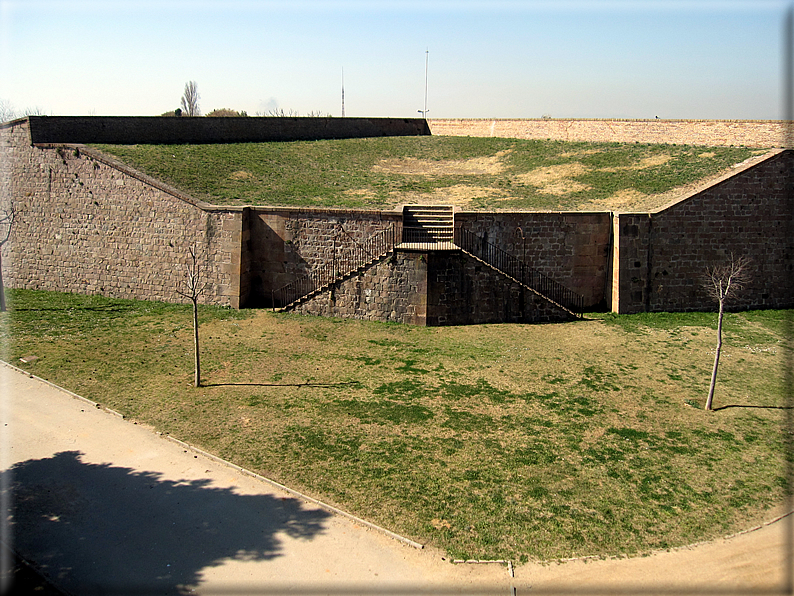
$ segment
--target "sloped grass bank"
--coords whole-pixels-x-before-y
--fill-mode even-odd
[[[401,203],[451,203],[466,209],[497,209],[564,210],[651,207],[654,197],[714,175],[762,151],[745,148],[617,143],[594,143],[467,137],[389,137],[381,138],[212,145],[97,145],[101,150],[200,199],[217,204],[339,207],[390,209]]]
[[[205,388],[192,388],[191,315],[187,306],[18,290],[8,291],[11,310],[0,316],[6,360],[146,424],[422,542],[446,549],[452,557],[544,560],[585,555],[635,554],[704,540],[744,529],[767,518],[786,490],[784,425],[790,413],[784,399],[783,375],[785,310],[729,314],[714,413],[702,411],[713,355],[715,314],[700,313],[623,316],[611,315],[560,325],[500,325],[430,328],[206,307],[201,309]],[[25,365],[18,359],[29,354],[40,359]]]

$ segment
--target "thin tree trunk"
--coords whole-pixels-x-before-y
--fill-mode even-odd
[[[0,312],[6,312],[6,302],[5,298],[4,285],[2,273],[2,257],[0,254]]]
[[[201,387],[200,370],[199,336],[199,334],[197,300],[198,299],[193,299],[193,318],[194,340],[195,366],[194,387]]]
[[[705,410],[711,410],[716,381],[717,373],[721,351],[722,343],[722,328],[724,309],[724,301],[720,299],[719,306],[717,337],[718,337],[712,374],[709,392],[705,406]]]

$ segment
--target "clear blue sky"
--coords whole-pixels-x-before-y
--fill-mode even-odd
[[[424,106],[426,49],[429,53],[427,117],[516,118],[540,117],[758,119],[783,119],[783,21],[791,0],[706,1],[600,0],[566,1],[422,1],[90,0],[0,0],[0,98],[19,111],[34,108],[53,115],[157,115],[177,107],[186,81],[197,81],[202,113],[223,107],[254,113],[276,108],[341,116],[341,77],[343,68],[346,116],[415,117]]]

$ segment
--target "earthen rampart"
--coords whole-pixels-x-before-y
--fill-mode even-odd
[[[765,148],[780,147],[792,148],[791,124],[780,120],[669,120],[663,119],[641,120],[606,119],[541,119],[428,119],[432,135],[517,138],[523,139],[601,142],[681,144],[686,145],[721,146],[741,146]]]
[[[8,286],[179,302],[189,246],[200,248],[207,285],[203,302],[239,307],[270,305],[272,291],[322,266],[339,261],[376,232],[402,225],[402,213],[395,211],[261,207],[218,207],[201,202],[101,153],[78,144],[32,144],[28,119],[1,126],[3,200],[10,200],[19,214],[9,243],[3,247],[3,275]],[[794,306],[792,204],[794,151],[780,149],[743,166],[666,208],[651,213],[517,212],[455,212],[455,227],[469,231],[584,297],[585,309],[605,307],[621,313],[711,308],[698,281],[706,267],[734,254],[751,257],[755,276],[735,307],[778,308]],[[399,250],[366,269],[347,276],[299,307],[301,312],[434,325],[559,320],[569,316],[470,256],[457,252]]]

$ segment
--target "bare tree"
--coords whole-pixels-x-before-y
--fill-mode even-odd
[[[181,101],[182,111],[188,116],[199,116],[201,115],[198,103],[200,96],[197,90],[197,85],[195,81],[190,81],[185,84],[184,92]]]
[[[0,122],[7,122],[19,118],[29,116],[46,115],[45,111],[41,108],[37,106],[27,108],[20,113],[14,107],[11,102],[5,99],[0,99]]]
[[[200,359],[199,340],[198,307],[198,299],[203,292],[206,286],[206,282],[202,279],[202,268],[199,254],[195,247],[188,247],[190,258],[185,267],[185,275],[182,289],[176,289],[177,293],[191,301],[193,306],[194,355],[194,387],[201,387]]]
[[[296,110],[290,109],[286,111],[280,108],[274,108],[260,115],[270,117],[299,117],[300,114]]]
[[[709,391],[705,406],[705,410],[711,410],[712,406],[718,368],[722,345],[722,329],[725,305],[732,300],[750,279],[750,259],[746,257],[735,258],[731,255],[730,260],[726,263],[710,267],[707,271],[702,284],[709,296],[718,303],[719,309],[718,313],[717,342],[715,357]]]
[[[5,99],[0,99],[0,122],[7,122],[12,120],[17,117],[17,113],[10,102]]]
[[[13,205],[0,211],[0,312],[6,312],[6,305],[2,272],[2,248],[9,239],[16,215]]]
[[[23,116],[43,116],[47,115],[44,109],[38,106],[29,107],[24,110]]]

